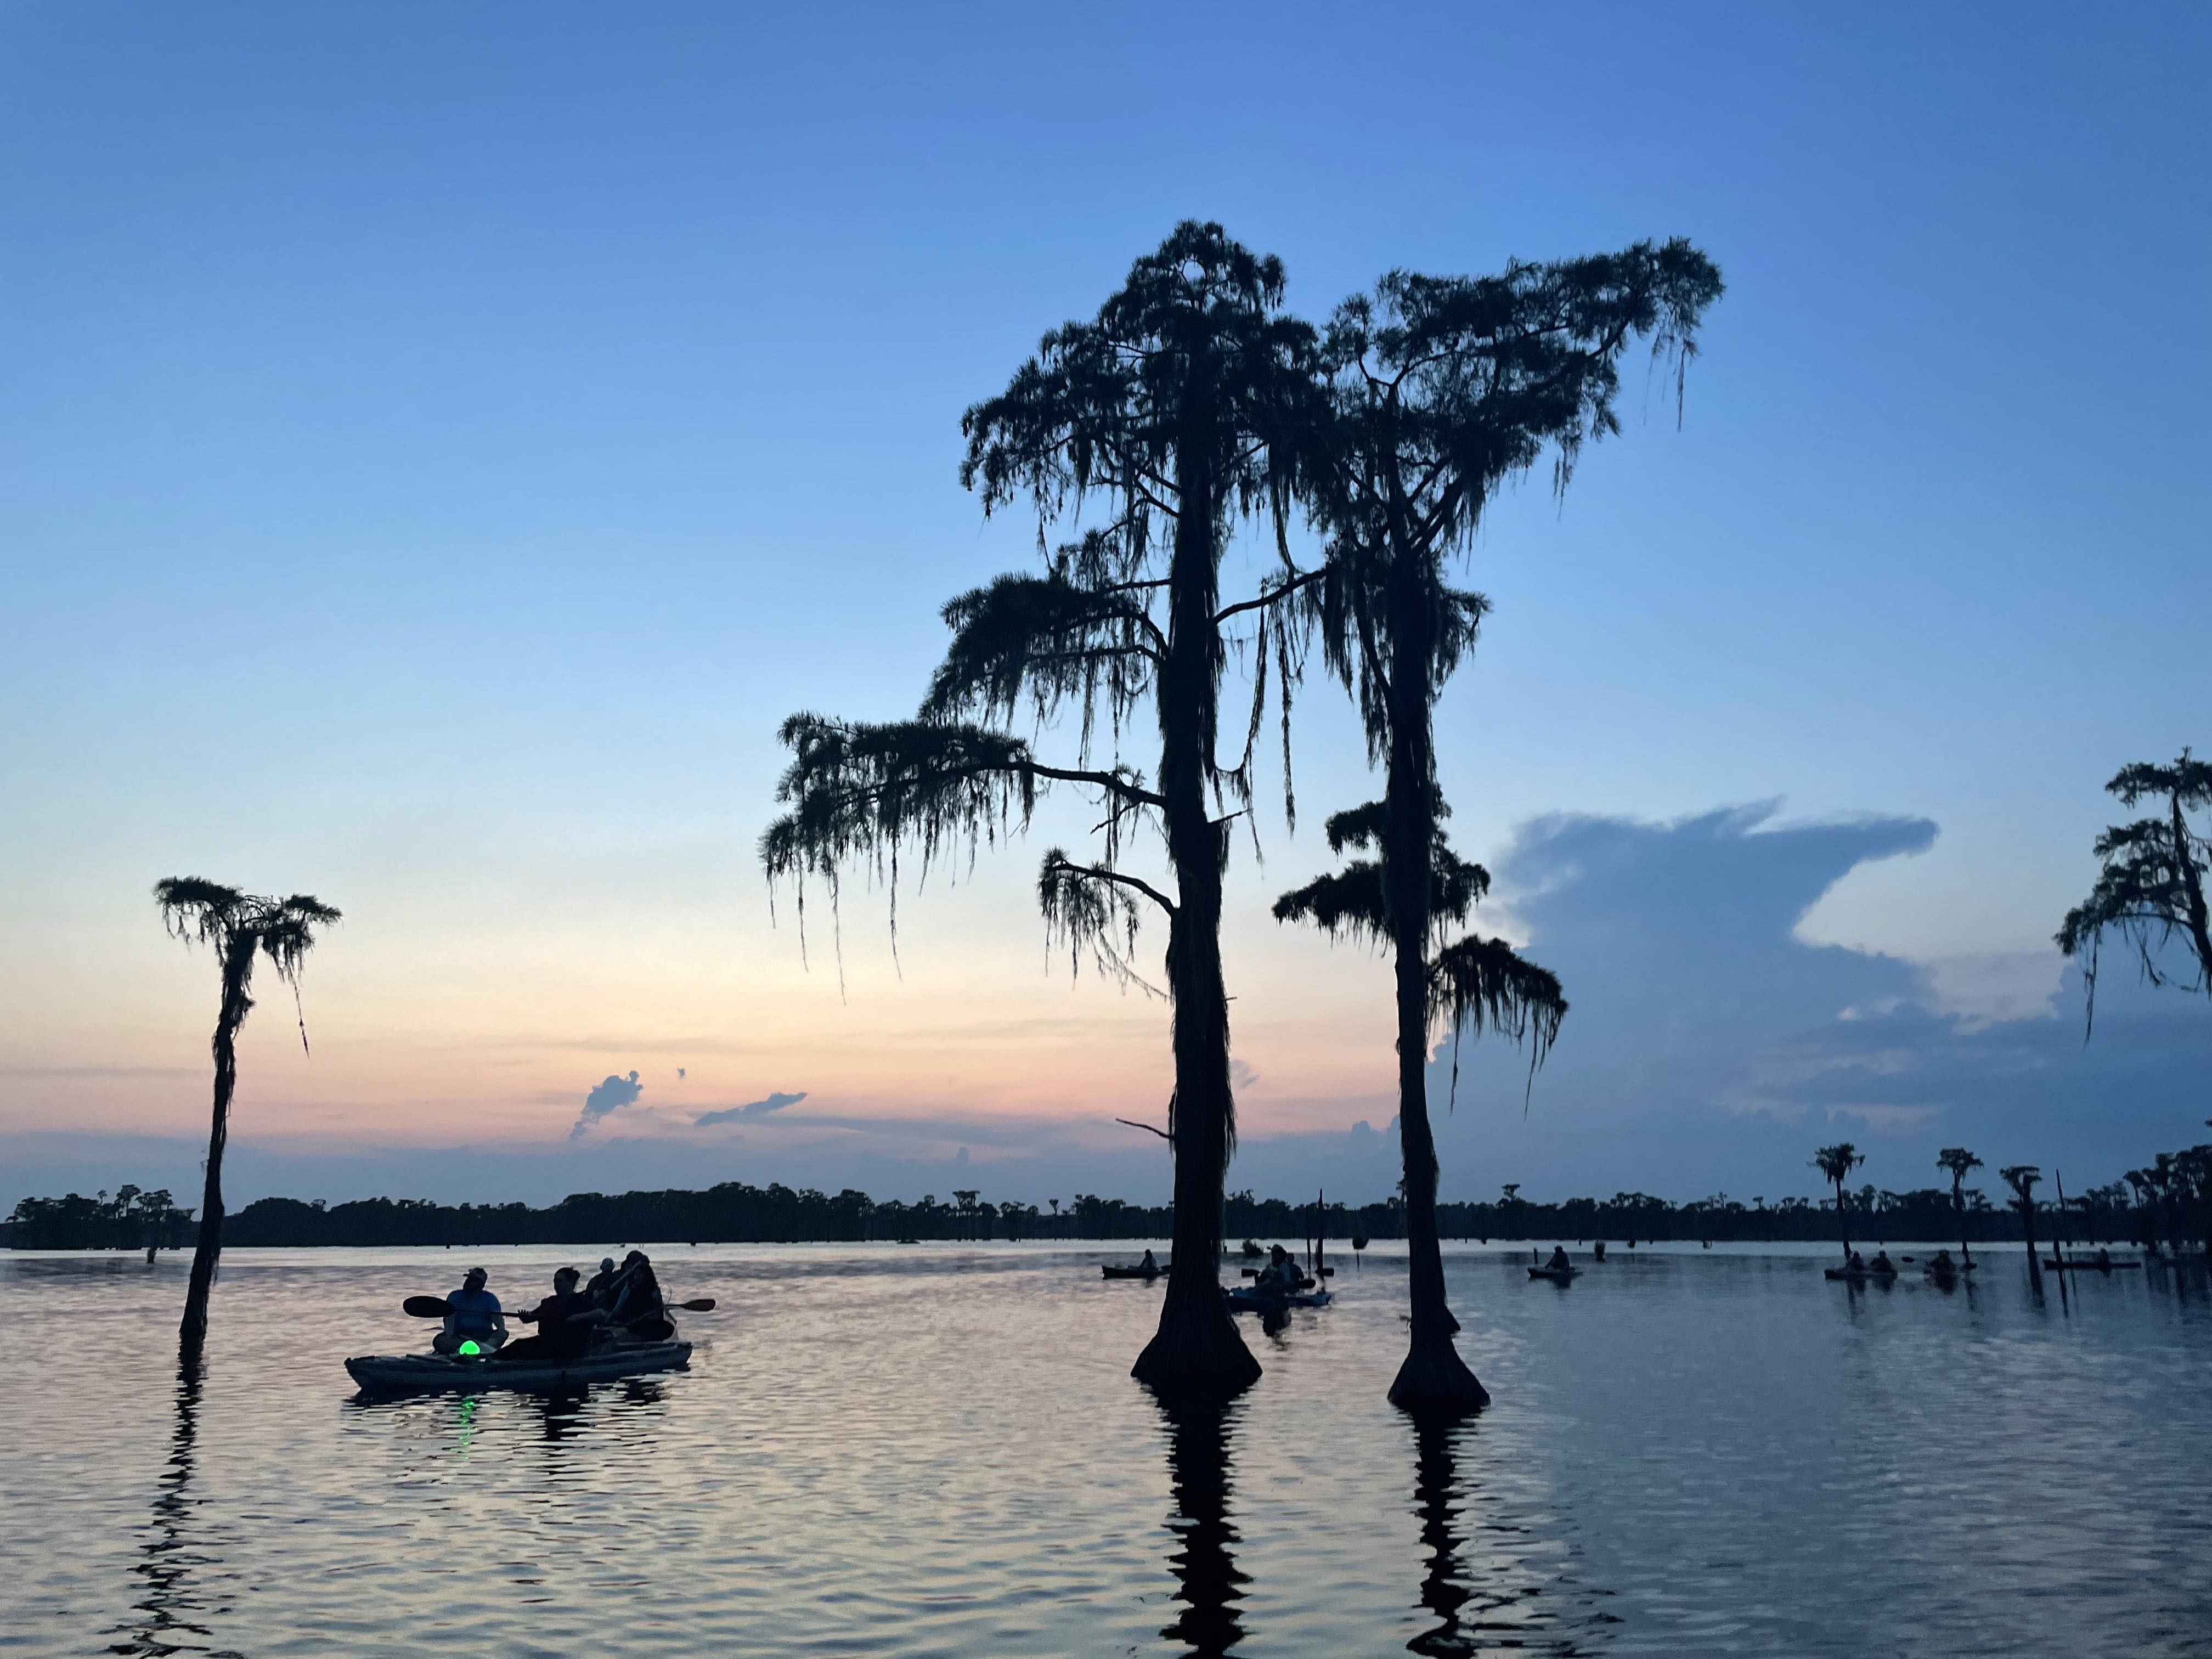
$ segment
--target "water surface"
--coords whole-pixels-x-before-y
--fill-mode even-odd
[[[234,1252],[226,1259],[204,1373],[180,1378],[173,1343],[185,1264],[112,1256],[0,1257],[0,1500],[8,1521],[0,1654],[786,1655],[2212,1655],[2212,1310],[2202,1277],[2122,1273],[2033,1302],[2018,1253],[1994,1255],[1972,1293],[1826,1284],[1814,1255],[1674,1249],[1615,1258],[1565,1288],[1528,1280],[1519,1255],[1489,1249],[1449,1260],[1463,1346],[1498,1402],[1471,1425],[1422,1432],[1382,1400],[1403,1346],[1401,1259],[1346,1260],[1336,1302],[1267,1336],[1243,1321],[1267,1375],[1228,1412],[1170,1417],[1125,1375],[1156,1316],[1156,1288],[1099,1280],[1094,1263],[1135,1254],[1059,1245],[708,1247],[656,1251],[671,1295],[718,1297],[718,1311],[687,1319],[692,1370],[574,1395],[355,1400],[341,1358],[422,1346],[397,1304],[481,1261],[511,1306],[586,1250]]]

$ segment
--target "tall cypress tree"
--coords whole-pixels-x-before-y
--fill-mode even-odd
[[[1174,1087],[1168,1127],[1175,1157],[1175,1263],[1158,1328],[1133,1372],[1161,1392],[1220,1395],[1246,1386],[1259,1375],[1218,1295],[1219,1211],[1236,1131],[1219,934],[1230,817],[1251,802],[1251,732],[1235,767],[1217,759],[1221,684],[1231,618],[1254,613],[1263,694],[1271,613],[1312,581],[1288,567],[1248,600],[1222,604],[1219,565],[1235,519],[1267,510],[1280,537],[1314,404],[1313,331],[1281,313],[1282,269],[1231,241],[1218,225],[1187,222],[1144,258],[1094,319],[1054,330],[1000,394],[968,410],[963,477],[990,514],[1026,501],[1043,529],[1097,495],[1108,506],[1105,523],[1052,556],[1042,575],[1006,575],[945,607],[953,640],[917,720],[881,726],[795,715],[782,730],[794,757],[780,788],[790,809],[764,836],[762,853],[772,877],[829,878],[857,857],[895,865],[902,848],[927,859],[953,842],[969,847],[1027,819],[1039,792],[1057,784],[1087,788],[1103,811],[1100,857],[1045,856],[1038,893],[1052,934],[1127,975],[1140,915],[1156,913],[1168,923],[1165,988],[1173,1008]],[[1073,707],[1082,714],[1075,765],[1049,766],[1005,726],[1024,708],[1043,726]],[[1172,875],[1158,884],[1120,867],[1132,827],[1157,825]],[[1144,772],[1121,759],[1139,705],[1149,700],[1157,721],[1158,767]]]
[[[1694,349],[1697,325],[1723,286],[1711,261],[1681,240],[1552,264],[1512,264],[1496,276],[1439,278],[1396,272],[1338,309],[1324,341],[1331,398],[1299,481],[1328,545],[1326,582],[1308,592],[1328,663],[1358,699],[1371,757],[1386,765],[1379,877],[1395,968],[1401,1135],[1407,1199],[1413,1341],[1390,1397],[1407,1409],[1472,1409],[1487,1396],[1453,1348],[1435,1216],[1437,1168],[1425,1089],[1431,994],[1427,951],[1436,918],[1431,862],[1438,813],[1432,711],[1444,684],[1472,646],[1485,603],[1446,581],[1447,562],[1467,550],[1497,489],[1550,454],[1562,490],[1585,441],[1615,432],[1620,359],[1638,338],[1680,373]]]

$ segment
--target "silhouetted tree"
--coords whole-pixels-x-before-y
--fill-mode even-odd
[[[185,944],[204,943],[214,948],[221,974],[221,1000],[211,1045],[215,1067],[212,1120],[198,1237],[179,1337],[185,1350],[197,1350],[204,1337],[209,1297],[219,1262],[224,1214],[220,1179],[236,1073],[235,1038],[254,1004],[250,994],[256,958],[265,957],[281,979],[297,991],[299,975],[319,929],[337,922],[341,913],[309,896],[295,895],[282,899],[256,896],[198,878],[169,878],[159,882],[153,891],[166,928]],[[304,1019],[300,1029],[306,1047]]]
[[[2031,1279],[2039,1290],[2041,1276],[2039,1250],[2034,1228],[2034,1202],[2032,1196],[2033,1188],[2040,1180],[2039,1167],[2014,1164],[1999,1170],[2000,1176],[2014,1191],[2027,1245]]]
[[[1271,507],[1280,538],[1302,434],[1312,428],[1312,331],[1281,314],[1282,268],[1231,241],[1218,226],[1187,222],[1144,258],[1094,319],[1054,330],[1001,394],[966,411],[963,478],[992,512],[1026,495],[1044,526],[1095,492],[1110,500],[1109,521],[1053,556],[1043,576],[1004,576],[945,608],[954,637],[917,720],[876,726],[795,715],[781,732],[794,757],[779,792],[791,809],[763,838],[770,876],[827,879],[855,858],[887,865],[895,885],[898,850],[973,847],[1026,821],[1039,792],[1057,782],[1085,786],[1101,803],[1103,857],[1081,863],[1053,848],[1043,860],[1038,893],[1051,935],[1127,981],[1140,914],[1152,906],[1167,921],[1166,993],[1173,1006],[1174,1089],[1168,1111],[1175,1163],[1174,1276],[1134,1375],[1156,1388],[1218,1395],[1245,1387],[1260,1373],[1218,1295],[1218,1218],[1235,1127],[1219,929],[1231,800],[1248,806],[1270,611],[1309,580],[1286,569],[1245,602],[1221,604],[1218,567],[1233,516]],[[1223,768],[1215,752],[1226,623],[1256,611],[1255,721],[1239,765]],[[1101,715],[1117,750],[1126,723],[1149,697],[1160,740],[1156,783],[1127,765],[1088,763]],[[1051,767],[1000,726],[1026,708],[1042,726],[1073,704],[1083,715],[1078,766]],[[1156,822],[1173,872],[1172,892],[1117,866],[1129,824]]]
[[[1522,957],[1503,940],[1472,935],[1446,944],[1446,932],[1463,923],[1490,885],[1487,871],[1455,855],[1437,821],[1449,810],[1439,800],[1431,807],[1431,878],[1424,884],[1428,920],[1412,964],[1423,990],[1419,1024],[1410,1036],[1401,1030],[1400,1052],[1418,1054],[1425,1065],[1431,1030],[1440,1021],[1455,1034],[1492,1028],[1531,1048],[1532,1072],[1555,1039],[1568,1007],[1556,975]],[[1435,1159],[1429,1161],[1425,1205],[1407,1202],[1409,1258],[1432,1258],[1414,1278],[1412,1349],[1389,1397],[1407,1408],[1468,1410],[1486,1403],[1489,1396],[1451,1345],[1457,1325],[1444,1299],[1434,1200]],[[1357,859],[1277,899],[1273,912],[1279,921],[1310,921],[1331,934],[1403,949],[1390,921],[1384,866],[1376,859]],[[1326,829],[1331,849],[1381,850],[1386,827],[1385,805],[1371,803],[1331,817]],[[1401,1065],[1401,1112],[1425,1112],[1425,1083],[1416,1074],[1418,1097],[1405,1095]],[[1405,1141],[1413,1146],[1428,1135],[1425,1122]],[[1407,1190],[1419,1185],[1417,1166],[1407,1164]],[[1425,1226],[1425,1238],[1415,1239],[1415,1226]],[[1510,1206],[1516,1188],[1509,1185],[1504,1194]]]
[[[1486,601],[1446,581],[1446,561],[1470,546],[1488,501],[1504,483],[1552,454],[1555,487],[1562,491],[1584,442],[1615,431],[1620,356],[1641,336],[1680,370],[1692,354],[1701,313],[1723,291],[1718,272],[1703,253],[1681,240],[1590,258],[1539,264],[1513,263],[1496,276],[1436,278],[1395,271],[1337,310],[1323,343],[1331,397],[1301,483],[1328,550],[1326,582],[1305,595],[1331,669],[1357,696],[1371,757],[1386,764],[1385,798],[1374,832],[1395,968],[1401,1136],[1407,1183],[1412,1336],[1390,1397],[1405,1407],[1468,1408],[1486,1396],[1453,1347],[1434,1218],[1437,1163],[1425,1097],[1432,921],[1431,852],[1438,814],[1432,735],[1433,708],[1444,684],[1473,644]],[[1470,943],[1461,964],[1479,976],[1498,968]]]
[[[1851,1143],[1842,1143],[1817,1150],[1814,1163],[1835,1186],[1837,1211],[1844,1254],[1847,1262],[1850,1254],[1848,1237],[1847,1198],[1844,1183],[1852,1169],[1864,1164],[1865,1158]]]
[[[2106,789],[2130,809],[2146,798],[2164,798],[2163,814],[2106,828],[2094,846],[2103,866],[2089,899],[2069,912],[2055,940],[2068,957],[2087,950],[2083,977],[2088,1023],[2093,1030],[2094,996],[2102,936],[2111,930],[2136,947],[2142,975],[2153,986],[2167,984],[2172,963],[2163,954],[2179,937],[2196,967],[2190,989],[2212,994],[2212,927],[2205,893],[2208,866],[2212,866],[2212,839],[2192,827],[2186,814],[2212,810],[2212,764],[2195,761],[2187,747],[2172,764],[2135,763],[2125,767],[2107,783]]]
[[[1937,1160],[1938,1165],[1950,1175],[1953,1206],[1958,1220],[1961,1243],[1962,1266],[1971,1267],[1972,1261],[1965,1221],[1966,1209],[1962,1182],[1972,1170],[1983,1167],[1983,1160],[1964,1147],[1950,1147],[1941,1150]]]

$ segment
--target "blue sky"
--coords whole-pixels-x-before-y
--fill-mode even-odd
[[[875,908],[848,908],[843,983],[770,917],[750,849],[771,807],[776,720],[793,708],[902,713],[934,660],[942,599],[1030,555],[1033,525],[982,519],[956,479],[958,416],[1184,215],[1208,216],[1287,264],[1292,307],[1315,315],[1393,265],[1459,272],[1683,234],[1725,271],[1679,430],[1666,387],[1631,374],[1624,434],[1590,453],[1564,503],[1531,485],[1500,502],[1469,569],[1498,608],[1438,728],[1460,842],[1499,866],[1503,923],[1567,951],[1575,924],[1503,878],[1564,813],[1618,823],[1637,846],[1750,802],[1783,805],[1730,841],[1832,818],[1933,826],[1800,875],[1745,939],[1850,947],[1932,1023],[1899,1038],[1942,1079],[1934,1107],[2044,1159],[2107,1121],[2090,1083],[2021,1097],[1961,1033],[2073,1031],[2048,934],[2087,886],[2103,780],[2122,762],[2206,744],[2208,244],[2203,101],[2212,27],[2197,9],[1785,11],[1734,8],[1125,8],[1079,19],[1035,9],[438,8],[0,7],[0,537],[10,605],[2,724],[0,1136],[18,1182],[144,1179],[127,1160],[191,1162],[212,986],[154,927],[145,889],[173,871],[324,894],[349,915],[309,975],[313,1062],[257,1026],[238,1127],[241,1162],[337,1194],[447,1181],[568,1191],[576,1160],[922,1186],[969,1148],[1019,1188],[1125,1155],[1091,1127],[1159,1091],[1165,1030],[1157,1006],[1044,975],[1024,886],[1046,836],[916,901],[894,968]],[[1388,1112],[1388,1013],[1374,963],[1275,933],[1265,899],[1322,864],[1318,817],[1368,792],[1350,720],[1316,685],[1298,744],[1308,825],[1238,865],[1230,933],[1250,1171]],[[1838,1100],[1806,1077],[1754,1113],[1709,1110],[1733,1083],[1680,1063],[1655,1082],[1568,1086],[1655,1012],[1604,1000],[1562,1045],[1548,1152],[1505,1140],[1464,1148],[1470,1190],[1515,1158],[1577,1190],[1644,1152],[1676,1197],[1744,1180],[1828,1130]],[[711,1169],[676,1132],[609,1152],[625,1115],[681,1124],[783,1092],[803,1103],[718,1133]],[[1753,1055],[1803,1030],[1812,1006],[1747,1010],[1708,1042]],[[2193,1107],[2130,1127],[2112,1166],[2194,1137]],[[636,1069],[641,1095],[570,1146],[587,1092]]]

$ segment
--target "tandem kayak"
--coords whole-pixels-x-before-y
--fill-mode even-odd
[[[1531,1279],[1542,1279],[1564,1284],[1580,1275],[1583,1270],[1571,1267],[1563,1268],[1530,1267],[1527,1270]]]
[[[1862,1282],[1870,1280],[1892,1280],[1899,1276],[1895,1270],[1856,1269],[1832,1267],[1824,1270],[1824,1276],[1827,1280],[1837,1281]]]
[[[1102,1277],[1107,1279],[1150,1279],[1164,1276],[1171,1271],[1171,1263],[1149,1270],[1138,1266],[1101,1265]]]
[[[1291,1308],[1317,1308],[1328,1305],[1332,1293],[1325,1289],[1289,1293],[1264,1291],[1248,1286],[1240,1286],[1224,1291],[1224,1295],[1232,1312],[1258,1312],[1264,1315]]]
[[[495,1388],[553,1389],[687,1367],[692,1344],[683,1340],[616,1347],[561,1360],[501,1362],[489,1358],[453,1358],[437,1355],[371,1356],[349,1358],[344,1362],[347,1371],[364,1390],[374,1392],[466,1390]]]

